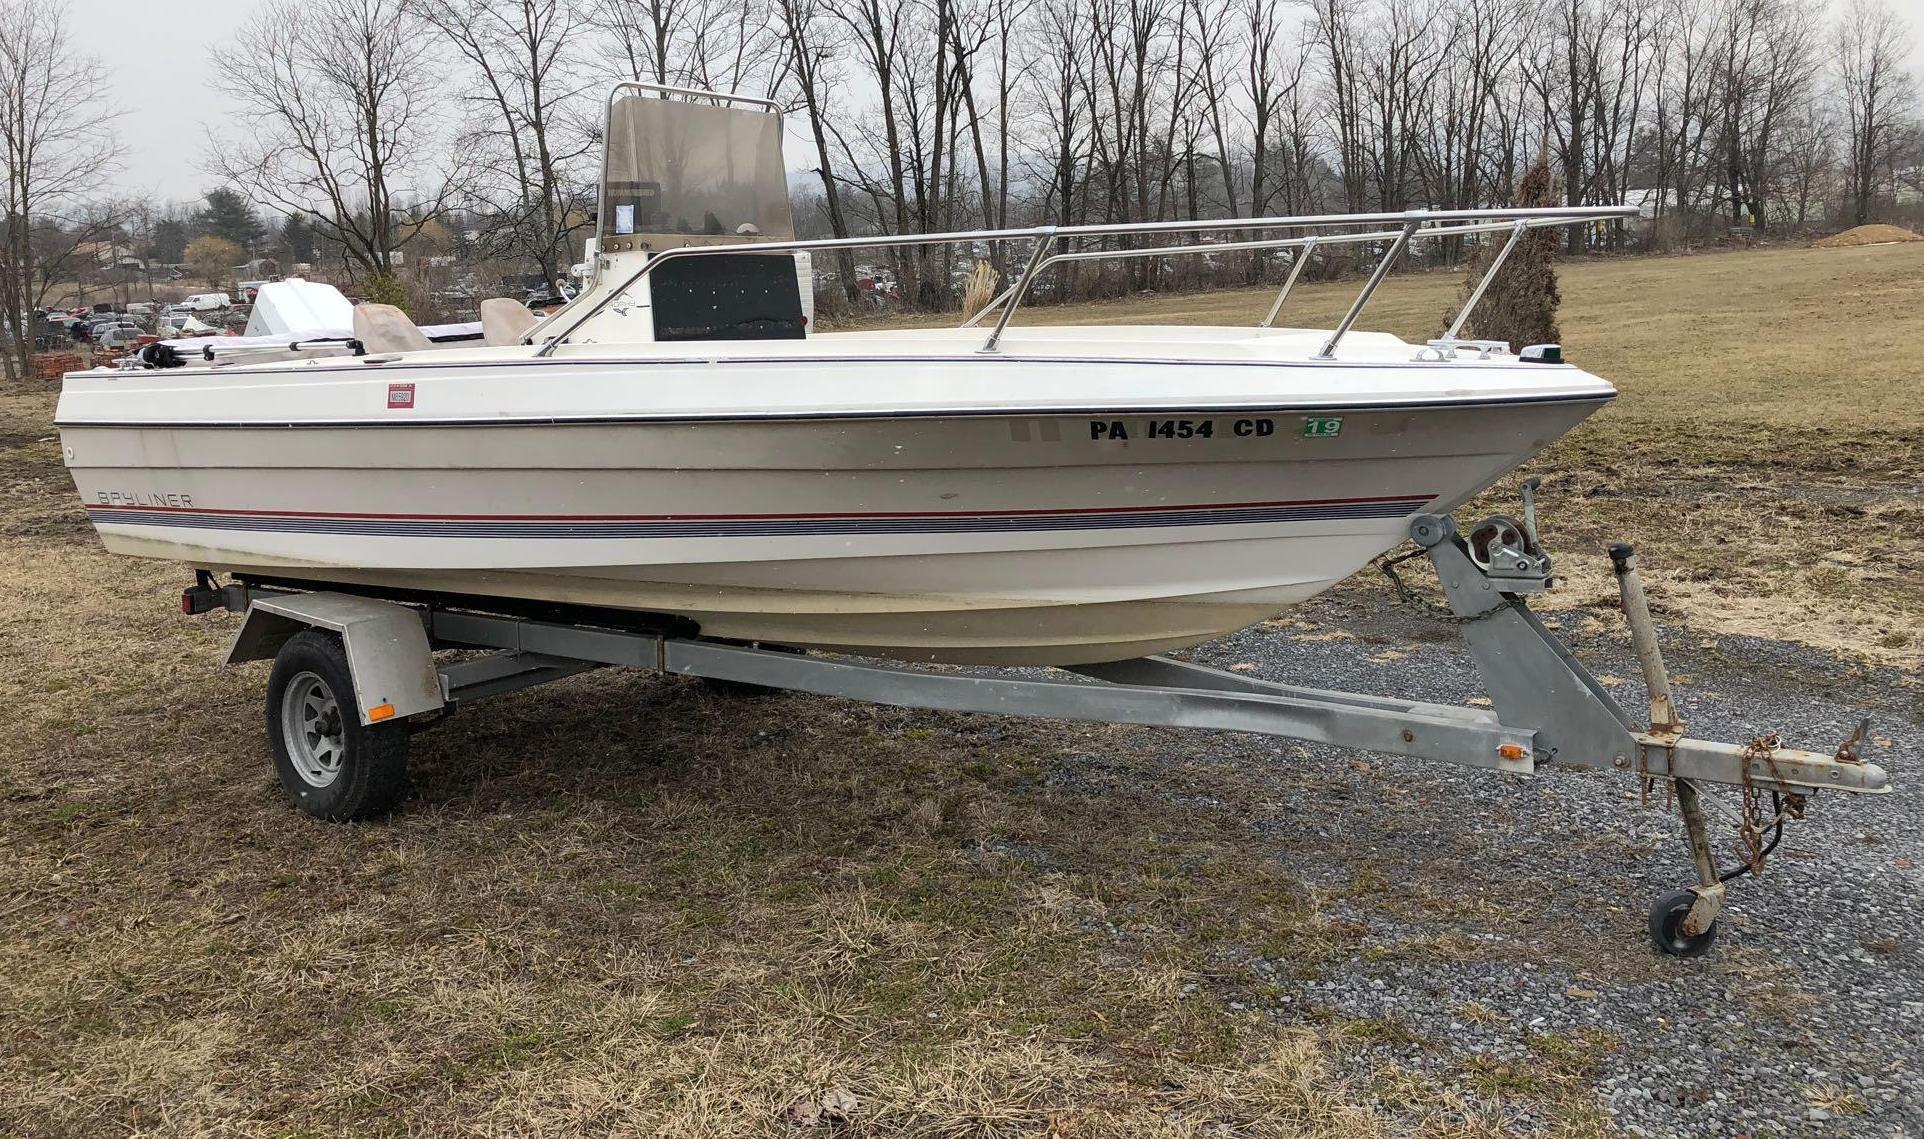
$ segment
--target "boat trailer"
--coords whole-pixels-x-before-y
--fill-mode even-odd
[[[1529,775],[1541,764],[1609,770],[1674,795],[1694,859],[1698,883],[1660,895],[1649,914],[1651,939],[1662,953],[1693,957],[1709,950],[1730,880],[1761,867],[1788,820],[1802,818],[1810,795],[1821,788],[1862,794],[1889,792],[1888,774],[1858,757],[1864,726],[1829,755],[1783,748],[1773,735],[1739,745],[1690,737],[1678,716],[1632,549],[1622,544],[1610,548],[1633,644],[1650,694],[1649,726],[1641,730],[1529,608],[1525,599],[1552,583],[1551,565],[1538,540],[1529,492],[1523,520],[1499,514],[1462,535],[1449,516],[1418,515],[1408,530],[1418,549],[1383,567],[1396,580],[1393,562],[1428,556],[1493,707],[1483,709],[1324,690],[1266,681],[1160,656],[1067,668],[1080,677],[1060,680],[926,669],[702,639],[694,628],[635,628],[636,615],[602,611],[513,615],[498,611],[507,602],[431,595],[363,595],[330,587],[244,578],[222,586],[204,569],[181,599],[184,613],[244,612],[226,663],[272,659],[266,717],[278,775],[291,800],[315,817],[344,822],[385,813],[405,790],[407,735],[470,701],[609,666],[638,668],[728,683],[926,709],[1249,732]],[[1704,784],[1740,786],[1743,863],[1731,871],[1719,867],[1710,836]],[[437,650],[484,650],[484,655],[437,663]]]

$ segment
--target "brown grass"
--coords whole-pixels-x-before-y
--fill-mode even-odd
[[[1359,951],[1366,932],[1247,841],[1252,802],[1308,810],[1319,788],[1240,784],[1232,765],[1170,763],[1152,731],[940,716],[806,698],[730,701],[688,682],[609,672],[477,705],[415,741],[417,798],[388,824],[330,828],[286,808],[262,759],[261,668],[214,669],[233,622],[175,613],[180,567],[105,557],[74,506],[49,424],[50,395],[0,395],[0,561],[10,618],[0,656],[0,947],[0,1135],[243,1134],[1178,1136],[1233,1132],[1264,1136],[1499,1135],[1498,1100],[1534,1104],[1563,1136],[1608,1134],[1587,1086],[1594,1047],[1544,1038],[1524,1066],[1458,1057],[1447,1080],[1385,1067],[1363,1088],[1339,1075],[1352,1049],[1430,1050],[1392,1026],[1277,1018],[1264,998]],[[1914,628],[1918,586],[1896,572],[1917,550],[1918,409],[1901,384],[1922,353],[1917,246],[1815,254],[1779,252],[1581,266],[1565,279],[1572,356],[1623,383],[1624,400],[1547,460],[1555,542],[1578,551],[1613,533],[1649,539],[1659,582],[1708,563],[1754,590],[1795,586],[1820,561],[1890,628]],[[1485,929],[1506,919],[1420,889],[1379,902],[1359,888],[1345,907],[1390,906],[1439,926]],[[1386,841],[1361,866],[1347,843],[1296,839],[1288,852],[1404,882],[1422,878]],[[1395,282],[1382,312],[1402,323],[1430,320],[1456,283],[1441,276]],[[1246,292],[1170,300],[1156,319],[1252,319],[1265,300]],[[1460,958],[1473,943],[1444,932],[1392,948],[1412,960]],[[1545,917],[1538,942],[1595,940],[1587,923]],[[1338,305],[1337,289],[1313,287],[1297,312],[1322,320]],[[1748,509],[1777,521],[1767,550],[1736,522]],[[1882,546],[1863,540],[1867,516],[1891,520]],[[1819,545],[1855,561],[1809,559]]]
[[[967,313],[979,312],[992,299],[999,284],[999,276],[988,261],[978,261],[967,275],[962,300],[962,312]]]

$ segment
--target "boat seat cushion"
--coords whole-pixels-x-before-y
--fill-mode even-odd
[[[528,332],[539,322],[539,318],[522,302],[508,298],[490,298],[481,301],[480,312],[484,343],[489,346],[503,346],[521,344]]]
[[[356,306],[353,315],[353,334],[368,354],[380,354],[429,350],[433,344],[402,310],[393,305],[365,303]]]

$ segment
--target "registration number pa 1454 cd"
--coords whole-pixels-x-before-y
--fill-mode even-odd
[[[1089,439],[1094,440],[1253,438],[1272,437],[1283,429],[1277,419],[1265,417],[1227,419],[1205,418],[1182,418],[1131,420],[1089,419]],[[1306,438],[1334,438],[1341,434],[1343,420],[1341,416],[1307,416],[1300,419],[1300,435]]]

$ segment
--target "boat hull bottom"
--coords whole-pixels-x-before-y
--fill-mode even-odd
[[[324,588],[331,584],[378,591],[503,599],[661,615],[670,623],[694,622],[703,637],[881,657],[913,662],[1018,666],[1063,666],[1123,660],[1194,646],[1259,622],[1335,584],[1335,578],[1232,593],[1119,601],[994,603],[980,599],[889,597],[881,608],[852,597],[846,605],[825,604],[821,595],[733,587],[711,589],[584,574],[370,570],[329,567],[216,564],[205,566],[217,572]]]

